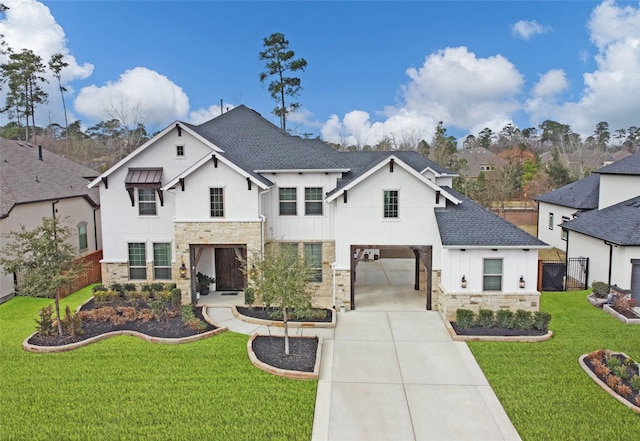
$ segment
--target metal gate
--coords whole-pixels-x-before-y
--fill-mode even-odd
[[[541,291],[560,291],[583,290],[588,288],[587,284],[588,278],[588,268],[589,258],[581,257],[577,258],[568,258],[567,262],[563,261],[541,261]]]

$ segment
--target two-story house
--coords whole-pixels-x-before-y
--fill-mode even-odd
[[[24,228],[31,230],[41,225],[43,216],[61,219],[73,232],[69,242],[77,248],[79,257],[94,252],[101,248],[99,191],[87,189],[87,182],[97,176],[97,172],[73,162],[38,146],[34,146],[25,142],[8,140],[0,138],[0,234],[0,249],[4,247],[8,240],[4,234]],[[0,302],[12,298],[21,282],[19,274],[7,274],[3,272],[0,276]]]
[[[92,182],[90,188],[100,188],[104,246],[103,283],[126,282],[174,281],[183,292],[183,303],[196,301],[195,275],[200,272],[216,277],[214,290],[241,290],[248,284],[239,263],[261,254],[266,244],[273,242],[295,247],[311,267],[317,269],[312,283],[315,305],[357,307],[358,296],[355,290],[356,268],[366,250],[403,250],[415,260],[415,287],[423,294],[426,309],[440,309],[451,318],[458,307],[478,307],[538,310],[539,294],[536,290],[537,250],[549,246],[452,190],[453,173],[414,152],[338,152],[319,140],[302,139],[284,132],[247,107],[240,106],[198,126],[176,121]]]
[[[588,177],[548,193],[538,198],[539,204],[538,238],[566,251],[567,257],[589,257],[588,282],[602,281],[612,285],[617,285],[620,289],[632,291],[634,297],[640,302],[640,152],[598,169]]]

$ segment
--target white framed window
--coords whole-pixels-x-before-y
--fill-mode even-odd
[[[398,198],[399,194],[398,190],[384,190],[383,195],[383,217],[387,219],[395,218],[399,218],[398,202]]]
[[[561,235],[561,239],[565,241],[568,239],[568,232],[567,230],[563,228],[562,231]],[[566,216],[562,216],[562,221],[563,223],[568,221],[571,220],[570,217]]]
[[[78,238],[79,244],[78,246],[80,251],[84,251],[88,249],[87,225],[87,222],[83,222],[78,225]]]
[[[279,189],[279,215],[290,215],[294,216],[297,215],[297,189],[293,187],[284,187]]]
[[[210,217],[224,217],[224,189],[220,187],[210,188]]]
[[[184,158],[185,156],[185,146],[183,145],[177,145],[176,148],[176,157],[180,158]]]
[[[171,243],[153,243],[153,253],[154,261],[153,259],[154,271],[154,279],[165,280],[171,280]]]
[[[312,274],[309,281],[314,282],[322,282],[322,243],[304,243],[304,257],[306,266],[312,270]]]
[[[129,275],[129,279],[134,280],[146,280],[146,250],[145,243],[128,243],[128,257]]]
[[[485,258],[483,261],[483,291],[502,291],[503,263],[503,258]]]
[[[549,213],[548,222],[548,228],[551,230],[553,230],[554,224],[554,213]]]
[[[305,215],[323,215],[323,192],[321,187],[306,187],[305,190]]]
[[[147,216],[151,215],[153,216],[157,215],[156,198],[154,189],[137,188],[138,197],[139,215],[143,216]]]

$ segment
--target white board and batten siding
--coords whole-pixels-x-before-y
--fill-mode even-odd
[[[433,245],[433,269],[440,267],[440,251],[441,245],[434,210],[436,203],[436,192],[401,167],[396,167],[391,174],[388,166],[380,169],[359,184],[348,190],[346,204],[342,195],[332,202],[336,208],[336,269],[350,269],[350,246],[354,244],[387,245]],[[398,218],[385,219],[383,215],[384,211],[384,190],[398,190]],[[445,206],[445,196],[440,196],[439,206]]]

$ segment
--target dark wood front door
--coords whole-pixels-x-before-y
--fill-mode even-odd
[[[216,290],[220,291],[231,290],[242,290],[245,286],[245,277],[241,269],[241,262],[238,257],[244,258],[244,248],[215,248],[215,255],[216,279]]]

